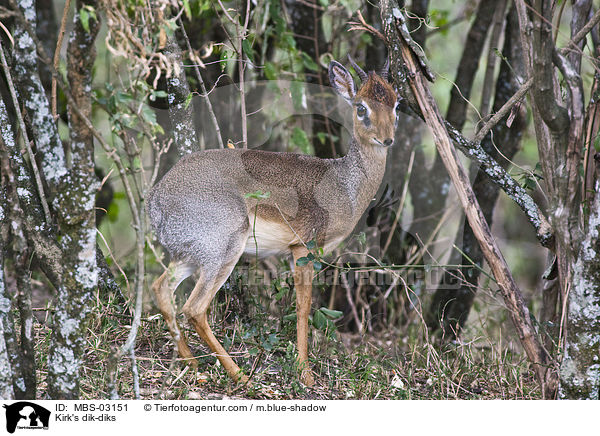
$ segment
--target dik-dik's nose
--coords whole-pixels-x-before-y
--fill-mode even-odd
[[[393,138],[388,138],[383,141],[383,143],[386,147],[390,147],[393,144],[394,140]]]

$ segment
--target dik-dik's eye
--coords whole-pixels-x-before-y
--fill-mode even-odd
[[[394,109],[396,114],[397,117],[399,115],[401,111],[401,107],[400,100],[398,100],[396,104]]]
[[[358,118],[362,118],[367,114],[367,110],[365,106],[361,104],[359,104],[356,109],[357,113]]]

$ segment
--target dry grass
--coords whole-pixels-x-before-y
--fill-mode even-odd
[[[194,332],[188,331],[191,347],[198,357],[200,367],[197,372],[174,359],[172,343],[161,317],[156,315],[144,318],[138,337],[136,352],[142,399],[215,399],[228,398],[251,399],[536,399],[542,396],[521,352],[510,342],[496,340],[499,326],[492,323],[494,333],[472,326],[466,334],[471,339],[467,342],[442,345],[426,341],[421,327],[415,323],[403,332],[388,332],[361,336],[337,332],[329,336],[312,328],[310,355],[316,383],[311,389],[299,384],[294,366],[295,346],[295,321],[264,314],[253,317],[235,317],[227,311],[232,301],[214,303],[212,321],[216,336],[220,338],[243,370],[251,374],[252,387],[234,384]],[[81,381],[82,399],[106,399],[107,365],[109,356],[126,338],[130,319],[121,305],[99,299],[89,328],[88,343]],[[48,328],[40,324],[37,330],[39,395],[43,398],[45,394],[45,374]],[[118,366],[118,392],[123,399],[133,398],[133,381],[130,360],[124,357]]]

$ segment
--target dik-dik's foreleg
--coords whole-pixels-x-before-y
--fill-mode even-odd
[[[193,367],[197,367],[197,361],[193,356],[182,331],[176,319],[176,306],[174,300],[174,291],[183,280],[191,275],[194,271],[195,267],[189,264],[178,262],[172,262],[164,273],[153,283],[152,288],[157,306],[162,314],[176,346],[179,355],[189,364]]]
[[[296,291],[297,333],[298,362],[300,373],[300,378],[303,384],[311,387],[314,383],[314,379],[308,361],[308,320],[310,313],[312,298],[312,290],[313,268],[312,261],[302,267],[296,264],[298,259],[308,255],[308,250],[303,246],[299,246],[292,249],[293,259],[295,267],[294,272],[294,286]]]

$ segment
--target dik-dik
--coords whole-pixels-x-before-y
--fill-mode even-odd
[[[148,212],[158,240],[172,256],[168,269],[154,283],[152,287],[158,306],[163,315],[181,357],[193,365],[197,364],[177,323],[173,292],[183,280],[197,271],[200,277],[182,310],[196,331],[207,344],[233,379],[246,383],[248,379],[213,334],[207,320],[207,310],[216,293],[228,278],[243,253],[261,257],[292,254],[294,262],[294,279],[296,295],[298,361],[301,381],[307,386],[315,383],[308,362],[308,319],[311,307],[313,268],[311,263],[300,266],[295,262],[308,254],[307,243],[313,241],[326,252],[334,248],[348,236],[375,195],[384,174],[387,151],[393,143],[398,117],[398,96],[387,80],[387,67],[379,73],[366,73],[350,60],[362,83],[358,91],[350,74],[339,62],[332,61],[328,69],[331,86],[351,105],[353,113],[353,131],[346,156],[335,159],[324,159],[301,154],[241,149],[215,149],[191,154],[181,159],[151,191],[148,197]],[[265,196],[247,195],[258,191],[270,194]]]

